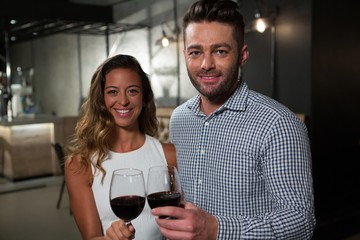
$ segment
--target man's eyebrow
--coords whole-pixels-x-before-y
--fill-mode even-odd
[[[224,48],[230,49],[232,48],[229,44],[224,42],[225,43],[220,43],[214,44],[210,46],[211,50],[213,50],[219,48],[226,47]],[[189,45],[186,49],[202,49],[203,47],[201,45],[197,44],[191,44],[193,45]]]
[[[215,44],[211,46],[211,49],[215,49],[224,47],[230,49],[232,48],[229,44],[225,43],[217,43],[219,44]]]
[[[192,44],[186,47],[188,48],[185,49],[202,49],[201,45],[197,44]]]

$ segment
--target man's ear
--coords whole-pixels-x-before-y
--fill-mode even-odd
[[[249,57],[249,54],[248,47],[246,44],[242,47],[240,55],[241,59],[240,63],[241,67],[246,63]]]

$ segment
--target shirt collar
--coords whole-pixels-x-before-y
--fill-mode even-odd
[[[249,90],[247,85],[245,81],[242,81],[239,85],[235,91],[225,103],[220,107],[216,111],[216,112],[223,111],[227,109],[235,111],[243,111],[246,109]],[[198,95],[190,99],[186,104],[187,108],[188,108],[196,114],[197,114],[201,113],[199,104],[200,102],[200,94],[198,94]]]

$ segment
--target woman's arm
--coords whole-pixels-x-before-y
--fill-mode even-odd
[[[72,212],[77,225],[79,229],[83,239],[94,239],[95,237],[99,237],[103,236],[101,226],[93,194],[91,187],[92,181],[92,175],[91,166],[84,168],[80,168],[80,157],[75,157],[71,162],[68,160],[65,165],[65,179],[69,195],[70,203]]]

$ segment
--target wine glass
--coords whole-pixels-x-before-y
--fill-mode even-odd
[[[123,220],[126,225],[130,224],[131,220],[137,218],[143,210],[145,203],[146,195],[145,190],[145,186],[143,174],[141,170],[132,168],[124,168],[113,171],[110,188],[110,203],[112,210],[116,216]]]
[[[151,209],[158,207],[167,206],[175,206],[179,207],[181,202],[182,194],[181,186],[178,174],[176,167],[163,165],[161,166],[150,167],[148,174],[147,187],[147,200],[149,205]]]

